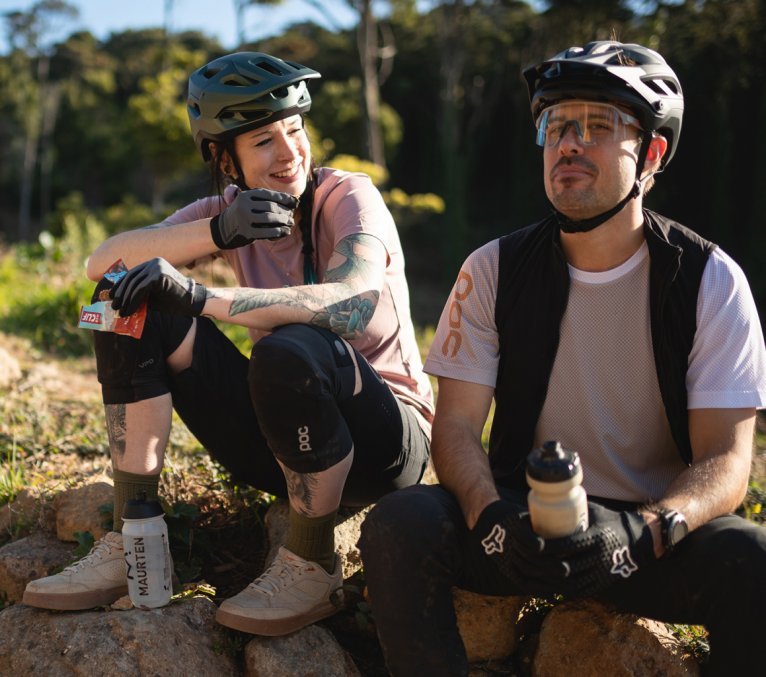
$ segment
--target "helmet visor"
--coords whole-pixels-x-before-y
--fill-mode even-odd
[[[537,136],[536,141],[539,146],[550,147],[555,146],[571,127],[584,145],[593,145],[617,142],[636,137],[641,128],[639,120],[622,109],[610,104],[582,101],[566,101],[546,108],[536,120]]]

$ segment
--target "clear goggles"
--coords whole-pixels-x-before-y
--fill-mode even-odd
[[[636,130],[641,131],[641,125],[637,118],[611,104],[580,101],[567,101],[546,108],[536,121],[537,135],[536,141],[539,146],[550,147],[555,146],[566,133],[570,127],[574,129],[583,145],[593,145],[620,141],[636,137]]]

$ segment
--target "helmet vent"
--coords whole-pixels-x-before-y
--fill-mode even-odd
[[[250,86],[248,82],[242,78],[232,77],[221,79],[220,83],[227,86],[238,87],[245,87]]]
[[[278,69],[271,63],[265,60],[257,63],[256,66],[266,71],[275,75],[282,75],[282,72]]]
[[[679,95],[679,91],[678,88],[674,82],[670,80],[665,80],[656,79],[645,81],[646,85],[655,92],[663,96],[674,95]]]
[[[209,80],[216,76],[222,69],[220,68],[206,68],[202,73],[203,77]]]

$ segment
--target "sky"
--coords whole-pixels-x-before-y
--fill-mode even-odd
[[[133,29],[164,26],[165,0],[66,0],[79,10],[79,19],[63,23],[52,41],[63,39],[77,30],[87,30],[100,39],[106,39],[110,33]],[[345,28],[355,24],[355,17],[346,0],[321,0],[336,26],[331,25],[324,14],[303,0],[284,0],[279,6],[252,6],[245,14],[245,38],[251,41],[278,34],[290,24],[309,20],[332,29],[338,26]],[[172,31],[197,30],[216,38],[225,49],[234,49],[238,43],[233,0],[171,0],[170,27]],[[0,0],[0,16],[10,11],[28,11],[38,0]],[[8,53],[8,42],[4,31],[0,31],[0,53]]]

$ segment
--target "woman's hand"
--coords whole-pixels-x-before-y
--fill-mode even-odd
[[[211,237],[219,249],[235,249],[249,244],[258,239],[278,239],[290,234],[294,221],[293,214],[298,205],[299,200],[290,194],[261,189],[254,189],[239,192],[231,205],[210,220]]]

